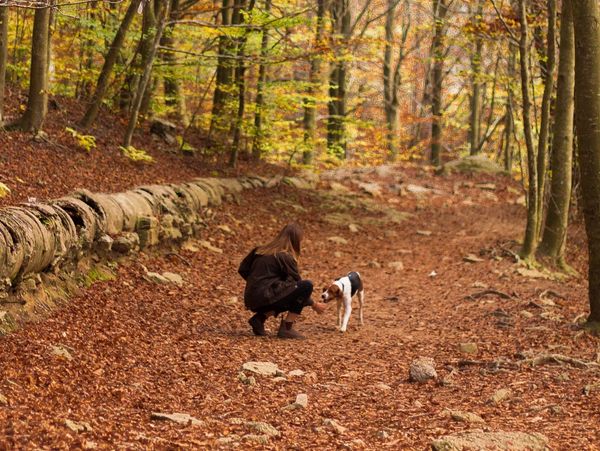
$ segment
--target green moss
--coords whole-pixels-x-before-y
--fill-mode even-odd
[[[115,275],[108,268],[99,266],[95,266],[90,269],[83,277],[82,281],[85,286],[89,287],[98,282],[110,281],[115,279]]]

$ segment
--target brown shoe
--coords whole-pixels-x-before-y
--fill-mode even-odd
[[[293,329],[294,322],[288,322],[282,319],[280,326],[277,337],[281,338],[290,339],[305,339],[306,337],[301,334]]]
[[[265,315],[261,313],[257,313],[251,317],[248,322],[252,328],[254,334],[258,336],[267,336],[264,326],[265,321],[267,319]]]

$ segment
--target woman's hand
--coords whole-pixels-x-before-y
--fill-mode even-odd
[[[325,303],[318,302],[314,302],[312,306],[313,310],[318,314],[321,314],[326,310],[327,306]]]

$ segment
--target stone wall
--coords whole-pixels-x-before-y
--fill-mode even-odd
[[[187,183],[164,185],[146,185],[122,193],[108,194],[81,190],[62,198],[45,202],[34,202],[0,209],[0,333],[14,329],[21,321],[45,312],[65,301],[77,288],[76,280],[93,282],[106,276],[102,267],[103,263],[119,257],[133,254],[141,249],[177,245],[191,237],[200,235],[214,211],[223,202],[236,197],[245,189],[274,187],[282,183],[307,189],[311,185],[301,178],[248,176],[239,178],[199,178]]]

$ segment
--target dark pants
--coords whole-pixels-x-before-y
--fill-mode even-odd
[[[303,308],[309,304],[310,297],[313,291],[313,283],[308,280],[302,280],[297,283],[296,289],[288,295],[280,300],[272,304],[258,308],[259,309],[253,310],[257,313],[262,313],[275,312],[275,316],[283,312],[289,312],[297,314],[301,314]]]

